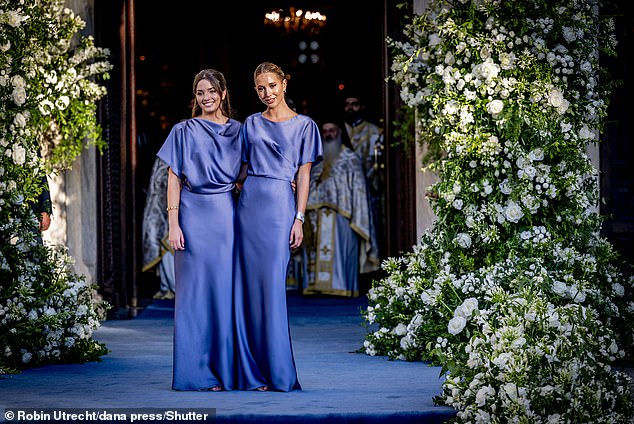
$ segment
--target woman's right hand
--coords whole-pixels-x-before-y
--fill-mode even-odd
[[[169,231],[169,243],[173,250],[185,250],[185,242],[184,237],[182,231],[179,226],[170,226]]]

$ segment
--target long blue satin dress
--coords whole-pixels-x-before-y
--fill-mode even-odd
[[[240,140],[240,123],[232,118],[225,125],[198,118],[192,118],[175,125],[157,155],[165,161],[182,182],[182,189],[180,194],[179,223],[184,236],[185,250],[175,252],[175,300],[172,389],[177,390],[205,390],[220,384],[226,391],[234,387],[233,313],[232,312],[235,200],[232,194],[240,169],[242,156],[242,144]]]
[[[256,113],[245,120],[242,129],[244,159],[248,164],[247,177],[240,195],[236,212],[235,308],[237,369],[236,388],[249,391],[264,386],[277,391],[302,390],[297,375],[291,342],[286,300],[286,274],[291,252],[289,240],[296,210],[295,196],[291,184],[300,166],[306,163],[321,161],[322,147],[319,129],[313,120],[302,114],[283,122],[273,122]]]

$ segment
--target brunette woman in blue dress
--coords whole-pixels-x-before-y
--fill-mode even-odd
[[[233,119],[225,77],[214,69],[205,69],[195,76],[193,86],[195,99],[191,118],[178,123],[173,128],[157,155],[169,165],[167,196],[170,247],[175,251],[175,303],[172,389],[177,390],[230,390],[234,387],[233,314],[232,305],[235,201],[232,195],[241,165],[240,123]]]
[[[319,128],[310,117],[295,112],[286,104],[285,96],[288,80],[280,67],[269,62],[259,64],[254,73],[255,90],[267,110],[250,115],[244,122],[242,129],[244,170],[247,174],[239,198],[236,213],[235,321],[236,327],[236,387],[243,390],[282,391],[300,390],[292,348],[286,302],[286,275],[292,249],[298,248],[302,244],[304,214],[307,203],[311,165],[322,159],[322,146]],[[295,192],[290,184],[296,182]]]

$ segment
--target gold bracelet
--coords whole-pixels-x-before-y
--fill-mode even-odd
[[[173,206],[168,206],[166,210],[168,211],[173,210],[178,210],[179,208],[179,206],[177,205],[171,205]]]

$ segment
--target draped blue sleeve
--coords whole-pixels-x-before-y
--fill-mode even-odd
[[[183,161],[183,151],[184,133],[184,129],[182,125],[175,125],[171,130],[168,136],[157,154],[158,157],[164,161],[179,179],[183,179],[182,171]]]
[[[242,144],[240,140],[240,123],[232,119],[225,124],[221,124],[198,118],[193,118],[178,123],[174,126],[157,155],[161,159],[166,162],[175,174],[180,178],[184,188],[194,193],[205,194],[212,194],[231,191],[238,176],[241,164],[242,154]]]
[[[323,159],[323,151],[322,142],[319,129],[316,123],[311,119],[309,119],[305,128],[305,132],[302,138],[302,145],[301,145],[299,161],[298,165],[301,166],[307,163],[311,162],[315,164],[319,162]]]
[[[240,135],[240,140],[242,148],[242,162],[247,163],[249,162],[248,157],[248,140],[246,132],[246,128],[244,126],[241,128]]]
[[[319,162],[322,157],[322,144],[317,124],[308,116],[299,114],[292,118],[285,121],[277,122],[271,121],[263,117],[262,113],[257,113],[248,117],[243,124],[244,154],[243,158],[248,164],[248,175],[280,179],[290,181],[294,179],[299,167],[305,163],[312,162]]]

